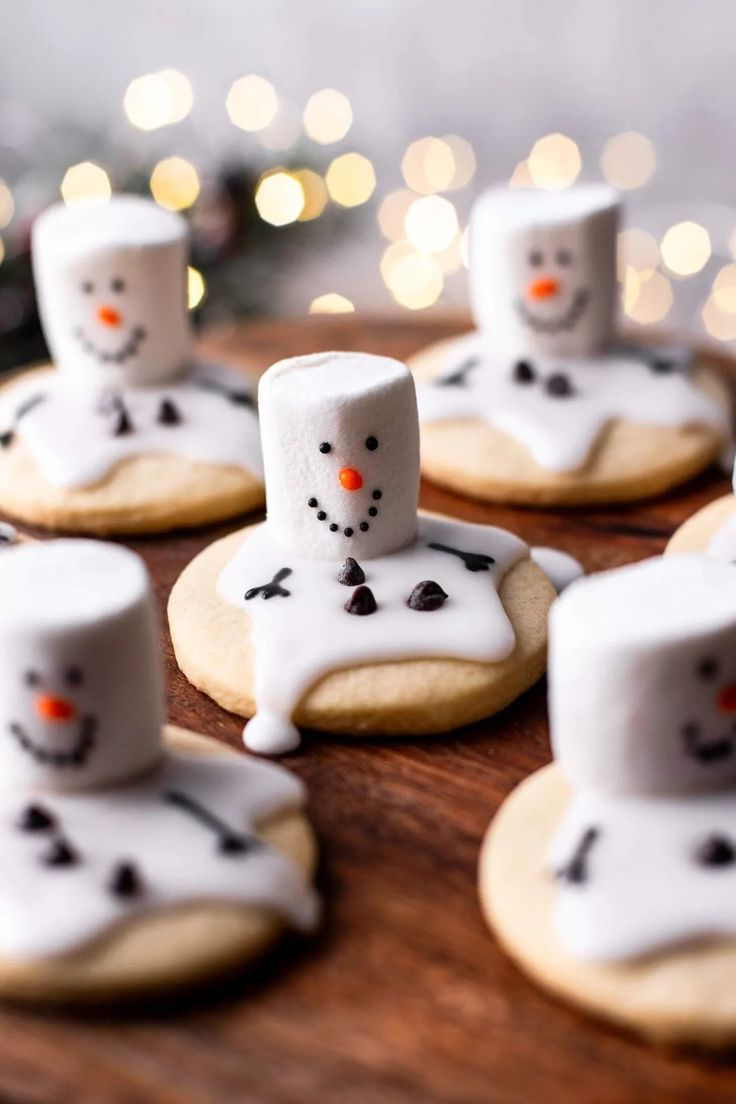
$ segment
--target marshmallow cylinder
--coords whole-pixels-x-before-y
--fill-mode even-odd
[[[470,237],[470,291],[474,315],[488,353],[504,357],[569,356],[594,355],[604,350],[613,337],[617,293],[616,250],[619,204],[614,192],[605,185],[584,185],[557,192],[528,189],[491,188],[481,195],[472,209]]]
[[[187,308],[187,225],[180,216],[163,209],[150,200],[122,194],[101,205],[67,207],[58,203],[38,217],[32,232],[33,268],[42,326],[53,359],[58,369],[72,380],[105,388],[170,381],[185,367],[190,355],[191,339]]]
[[[718,790],[736,784],[736,571],[733,566],[702,556],[686,555],[655,559],[581,579],[570,586],[552,608],[550,626],[549,686],[552,741],[556,758],[573,785],[616,795],[687,795]]]
[[[260,380],[259,407],[267,501],[267,521],[273,541],[284,550],[300,556],[341,560],[350,555],[360,560],[387,554],[408,545],[416,538],[419,479],[419,436],[414,381],[405,366],[396,360],[367,354],[330,352],[284,360],[272,366]]]
[[[20,544],[3,552],[0,563],[0,786],[6,789],[22,786],[55,791],[81,791],[130,778],[153,766],[162,755],[161,730],[165,715],[157,627],[149,581],[143,563],[135,554],[119,546],[83,540]]]

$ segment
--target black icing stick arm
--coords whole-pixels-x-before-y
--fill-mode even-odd
[[[228,825],[214,813],[190,795],[178,790],[170,790],[163,793],[163,800],[189,816],[215,835],[218,852],[227,855],[243,854],[261,847],[263,843],[255,837],[238,832]]]
[[[292,569],[285,567],[277,571],[270,582],[257,586],[251,588],[246,591],[244,596],[246,601],[248,601],[259,595],[264,599],[269,599],[276,596],[288,597],[292,593],[281,585],[284,579],[292,574]]]
[[[467,570],[473,572],[488,571],[493,564],[497,561],[491,556],[486,554],[473,552],[465,552],[443,544],[434,542],[430,542],[427,546],[431,549],[455,556],[461,559]]]
[[[254,408],[254,404],[253,397],[247,390],[227,387],[225,384],[213,379],[199,378],[194,381],[196,386],[205,391],[217,394],[221,396],[232,404],[245,407]]]
[[[7,448],[13,442],[18,425],[24,418],[45,401],[49,396],[45,393],[37,393],[24,400],[15,410],[10,427],[6,430],[0,433],[0,447]]]
[[[600,830],[593,825],[584,830],[570,858],[562,867],[555,871],[555,877],[570,884],[580,885],[586,883],[589,879],[590,874],[589,865],[589,858],[593,847],[600,836]]]
[[[454,369],[446,375],[435,380],[435,385],[444,387],[451,386],[466,386],[468,382],[467,374],[481,362],[478,356],[470,356],[463,361]]]

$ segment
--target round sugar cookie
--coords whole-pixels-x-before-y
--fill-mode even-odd
[[[704,425],[677,427],[639,423],[620,419],[612,421],[602,433],[584,465],[576,471],[556,472],[541,467],[526,447],[509,434],[478,419],[463,419],[421,423],[421,465],[424,476],[461,494],[483,500],[538,506],[580,506],[637,500],[657,495],[694,477],[718,458],[723,446],[722,437],[712,428]],[[411,357],[407,363],[418,384],[430,382],[449,368],[457,338],[439,341]],[[729,400],[728,389],[702,359],[694,372],[699,386],[728,410]]]
[[[680,553],[707,552],[711,539],[728,523],[736,516],[736,496],[728,494],[710,503],[688,518],[674,533],[666,546],[665,555]]]
[[[419,736],[444,732],[475,722],[502,709],[542,677],[546,664],[547,614],[555,595],[549,579],[531,559],[525,557],[512,566],[499,585],[499,597],[516,633],[516,649],[506,660],[491,664],[455,659],[424,658],[362,665],[333,671],[317,682],[299,704],[293,718],[295,725],[351,736]],[[173,587],[168,606],[169,624],[177,662],[189,681],[224,708],[247,718],[256,712],[253,694],[253,655],[249,618],[243,611],[227,603],[215,590],[218,577],[249,531],[243,529],[213,543],[190,562]]]
[[[236,904],[203,901],[136,916],[75,951],[51,958],[23,962],[0,958],[0,997],[25,1002],[84,1004],[114,1001],[136,1001],[234,974],[267,950],[283,932],[287,922],[269,910]],[[288,857],[310,881],[316,865],[317,848],[314,834],[302,811],[287,810],[257,825],[260,836]],[[212,739],[171,725],[164,728],[166,744],[171,750],[237,757],[235,753]]]
[[[549,765],[526,779],[504,803],[487,832],[480,857],[479,886],[482,909],[501,946],[532,979],[550,993],[594,1015],[635,1032],[656,1043],[722,1047],[736,1041],[736,993],[731,981],[736,970],[736,940],[706,939],[628,962],[594,964],[576,959],[560,946],[552,925],[554,881],[544,868],[551,841],[570,798],[570,790],[557,765]]]
[[[26,444],[17,435],[10,444],[0,450],[0,510],[18,520],[45,528],[74,533],[105,536],[109,535],[157,533],[182,528],[190,528],[237,516],[260,508],[264,501],[264,486],[261,478],[238,466],[199,461],[173,453],[145,453],[120,460],[96,483],[79,487],[54,485],[45,478]],[[0,389],[0,398],[21,379],[42,379],[49,369],[43,366],[15,377]]]

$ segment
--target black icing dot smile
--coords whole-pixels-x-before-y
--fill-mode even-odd
[[[683,745],[686,754],[696,761],[704,765],[721,762],[731,757],[736,749],[736,731],[721,734],[710,740],[704,737],[701,726],[695,722],[690,722],[684,726],[682,731]]]
[[[79,769],[85,765],[96,743],[97,720],[92,715],[82,717],[75,742],[65,750],[59,750],[40,743],[32,738],[24,727],[15,721],[9,725],[9,731],[23,751],[39,764],[57,769]]]
[[[82,328],[78,326],[72,332],[79,343],[84,352],[92,356],[101,364],[122,364],[136,356],[147,337],[147,332],[143,327],[139,326],[134,327],[124,342],[114,350],[104,350],[95,345],[85,333]]]
[[[566,331],[574,330],[584,313],[590,298],[589,290],[581,288],[576,291],[568,308],[564,313],[556,318],[541,317],[531,312],[524,300],[517,301],[516,306],[517,312],[523,324],[538,333],[551,335]]]
[[[342,530],[342,534],[349,538],[354,536],[356,525],[342,526],[331,518],[325,510],[320,508],[319,500],[314,496],[310,496],[307,501],[307,508],[316,511],[315,516],[319,522],[328,522],[329,532],[336,533]],[[364,533],[370,530],[370,521],[363,517],[357,524],[357,528]],[[368,518],[373,519],[379,515],[379,508],[373,504],[367,511]],[[372,499],[379,502],[382,498],[382,491],[377,488],[372,491]],[[320,446],[320,451],[329,451],[331,446],[323,450],[323,446]],[[375,438],[369,438],[368,441],[375,441]],[[377,441],[374,447],[378,447]]]

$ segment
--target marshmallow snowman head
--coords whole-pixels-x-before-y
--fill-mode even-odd
[[[259,388],[259,411],[264,459],[268,525],[275,542],[293,555],[341,560],[350,555],[360,559],[384,555],[412,543],[416,536],[419,477],[419,436],[414,381],[405,366],[396,360],[367,354],[330,352],[284,360],[272,366],[262,378]]]
[[[162,755],[163,694],[156,622],[147,574],[140,558],[123,547],[84,540],[62,540],[20,545],[3,552],[0,563],[0,787],[13,790],[21,787],[60,791],[79,791],[121,782],[153,766]]]
[[[58,204],[45,211],[34,224],[32,239],[33,266],[42,325],[56,367],[72,381],[106,388],[127,385],[153,384],[171,379],[184,368],[189,356],[191,340],[186,302],[187,228],[182,217],[158,207],[152,200],[122,195],[103,205],[70,207]]]
[[[483,193],[474,205],[471,220],[470,253],[470,291],[475,318],[489,353],[504,357],[593,355],[603,350],[612,339],[616,298],[616,242],[619,208],[615,193],[605,185],[583,185],[560,192],[525,189],[494,188]]]
[[[549,676],[552,741],[556,757],[573,784],[622,795],[688,795],[736,786],[736,568],[705,556],[685,555],[653,559],[574,582],[551,610]]]

